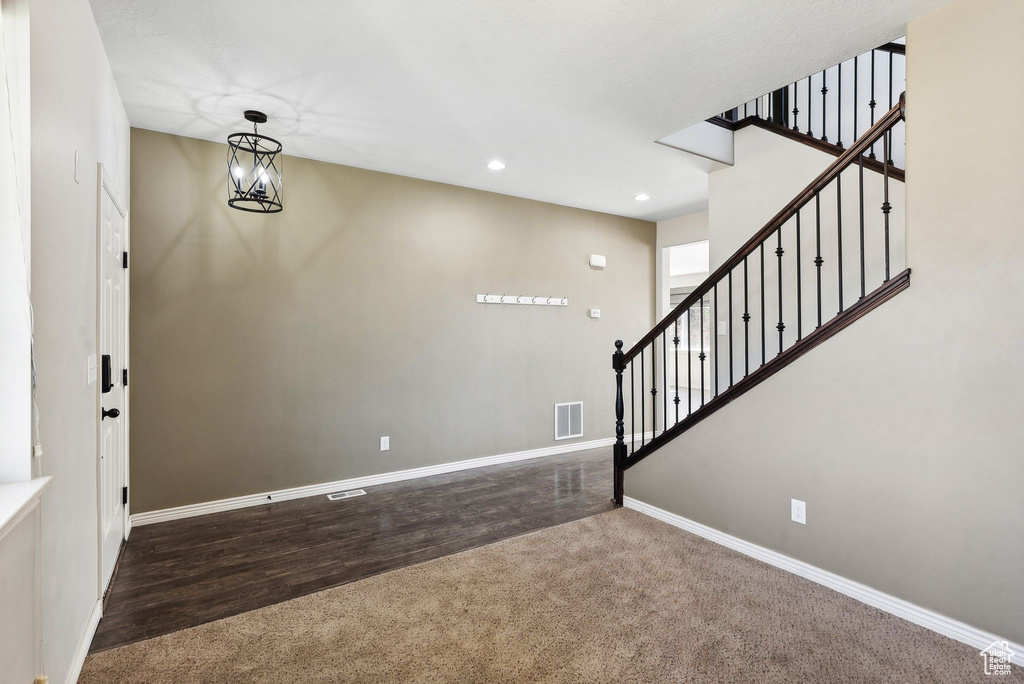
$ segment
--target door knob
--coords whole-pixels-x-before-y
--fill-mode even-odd
[[[119,417],[120,413],[119,409],[115,408],[109,410],[102,408],[101,420],[102,420],[108,417],[115,418]]]

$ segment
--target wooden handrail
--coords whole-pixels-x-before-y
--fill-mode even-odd
[[[842,171],[852,164],[898,122],[904,119],[905,93],[902,93],[897,104],[882,117],[813,181],[770,220],[727,260],[706,279],[682,302],[666,316],[620,358],[620,363],[624,365],[640,353],[645,346],[670,327],[690,308],[712,290],[715,285],[724,278],[747,257],[754,253],[758,246],[789,220],[818,193],[839,176]]]

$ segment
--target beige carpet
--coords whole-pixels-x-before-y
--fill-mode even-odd
[[[389,573],[208,624],[88,657],[80,683],[251,682],[612,682],[1024,682],[1020,668],[1010,677],[984,677],[978,651],[797,577],[631,511],[618,510]]]

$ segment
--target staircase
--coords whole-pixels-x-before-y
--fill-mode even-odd
[[[904,180],[902,146],[904,138],[904,96],[875,92],[877,65],[888,70],[887,86],[892,91],[894,59],[902,56],[902,45],[889,44],[708,120],[735,130],[754,125],[835,155],[836,159],[659,323],[625,352],[619,339],[611,361],[616,379],[616,439],[613,459],[615,504],[622,505],[624,472],[706,418],[909,286],[911,272],[893,259],[894,228],[902,235],[902,188],[890,185]],[[877,98],[892,99],[891,108],[876,119]],[[698,351],[699,364],[692,361],[691,350]],[[829,99],[829,83],[838,91]],[[877,59],[876,52],[888,55],[887,60]]]

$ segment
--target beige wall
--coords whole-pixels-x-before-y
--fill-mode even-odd
[[[678,245],[708,240],[708,211],[701,211],[662,221],[657,222],[657,260],[655,282],[656,313],[659,319],[668,313],[670,288],[674,286],[669,275],[669,253],[667,248]]]
[[[98,384],[86,384],[86,358],[97,353],[97,162],[103,163],[122,197],[128,197],[129,127],[87,0],[33,0],[31,9],[32,249],[32,294],[35,316],[35,358],[42,447],[41,473],[55,477],[41,501],[43,578],[43,665],[50,682],[65,682],[75,666],[75,655],[88,646],[86,629],[99,598],[97,476]],[[74,160],[77,150],[79,163],[76,181]]]
[[[1021,403],[1024,367],[1016,362],[1024,335],[1024,319],[1016,315],[1024,282],[1024,231],[1022,205],[1024,142],[1011,132],[1022,126],[1024,44],[1017,33],[1024,24],[1024,3],[1001,0],[960,0],[908,25],[907,264],[915,270],[909,289],[626,473],[626,494],[869,585],[1017,642],[1024,641],[1024,546],[1020,543],[1024,514]],[[807,526],[789,522],[790,498],[807,501]],[[994,126],[980,113],[993,98],[1008,116]]]
[[[286,209],[267,218],[226,207],[225,145],[134,129],[132,139],[132,398],[131,469],[133,512],[149,510],[553,445],[553,403],[584,400],[584,441],[614,435],[611,358],[615,337],[636,338],[652,325],[655,224],[293,157],[285,161]],[[567,296],[568,308],[475,304],[477,293]],[[608,256],[607,269],[594,271],[587,264],[591,252]],[[379,452],[381,435],[391,436],[391,451]],[[603,310],[600,320],[587,317],[590,307]]]

